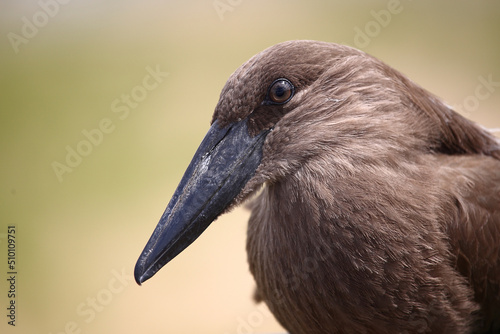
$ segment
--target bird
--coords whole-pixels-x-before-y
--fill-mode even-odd
[[[276,44],[253,56],[231,75],[222,90],[208,130],[137,262],[134,273],[138,285],[150,278],[200,236],[216,218],[244,202],[251,211],[247,231],[247,260],[256,284],[255,300],[265,302],[280,324],[292,334],[341,333],[454,333],[500,333],[500,140],[485,128],[462,116],[439,98],[375,57],[349,46],[313,40],[294,40]]]

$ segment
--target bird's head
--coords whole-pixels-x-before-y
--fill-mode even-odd
[[[150,278],[162,267],[192,243],[220,214],[239,203],[265,183],[274,183],[294,173],[312,160],[321,160],[323,156],[330,155],[330,170],[339,173],[347,172],[358,164],[394,157],[394,152],[404,153],[434,149],[438,150],[469,149],[467,140],[455,148],[456,135],[447,124],[456,120],[456,115],[437,99],[380,61],[360,51],[346,46],[316,41],[292,41],[278,44],[263,51],[246,62],[231,75],[223,89],[212,120],[212,125],[197,151],[136,265],[135,278],[139,284]]]

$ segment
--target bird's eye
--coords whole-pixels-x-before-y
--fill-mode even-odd
[[[274,81],[269,88],[268,97],[271,102],[277,104],[284,104],[290,100],[294,93],[294,87],[292,83],[286,79],[282,78]]]

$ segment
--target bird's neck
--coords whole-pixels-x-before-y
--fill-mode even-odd
[[[417,194],[432,193],[432,181],[424,168],[416,172],[417,167],[381,165],[374,172],[373,167],[359,168],[356,173],[339,175],[326,175],[317,172],[318,164],[301,169],[283,181],[267,186],[252,205],[252,215],[249,222],[247,248],[250,267],[263,298],[278,317],[290,322],[296,310],[310,309],[312,317],[316,306],[318,314],[336,314],[339,322],[351,320],[356,312],[374,312],[373,308],[376,303],[389,303],[386,291],[388,287],[377,281],[381,272],[393,270],[394,280],[400,275],[408,275],[404,268],[387,263],[399,263],[403,266],[414,266],[412,275],[418,275],[418,268],[408,254],[418,254],[418,258],[447,252],[436,223],[435,211],[427,201],[420,201]],[[435,249],[425,249],[422,238],[435,245]],[[323,307],[329,307],[328,313],[319,309]],[[315,319],[320,322],[332,319]],[[415,234],[415,230],[421,231],[419,235]]]

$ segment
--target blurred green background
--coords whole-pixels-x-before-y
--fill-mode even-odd
[[[195,243],[140,288],[132,279],[134,265],[207,128],[224,82],[237,67],[260,50],[279,42],[292,39],[313,39],[348,44],[375,55],[461,110],[462,114],[490,128],[500,128],[500,1],[268,1],[230,0],[185,1],[5,0],[0,5],[0,147],[2,159],[0,170],[0,305],[0,333],[261,333],[283,331],[263,305],[255,305],[251,299],[254,283],[246,264],[245,239],[247,212],[241,208],[221,217]],[[7,257],[6,234],[8,225],[17,225],[17,327],[7,325]],[[55,173],[54,166],[67,165],[68,150],[79,150],[87,156],[70,158],[72,166]],[[476,90],[486,80],[493,80],[488,96],[477,96]],[[153,80],[144,78],[152,71],[162,72],[155,87]],[[86,133],[92,133],[95,144],[86,147]],[[104,119],[109,133],[96,134]],[[128,106],[122,98],[133,95]]]

